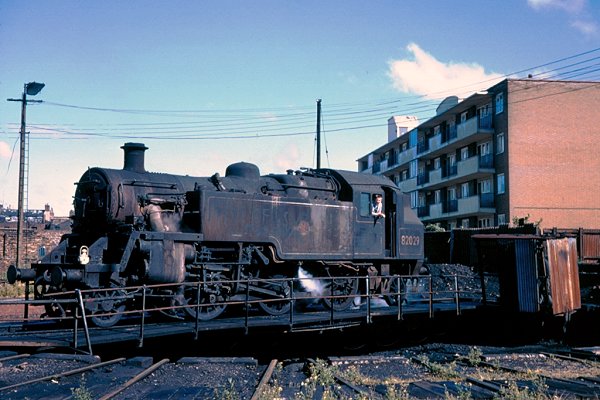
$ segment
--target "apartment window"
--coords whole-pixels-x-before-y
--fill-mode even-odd
[[[469,158],[469,151],[468,147],[463,147],[461,150],[461,160],[467,160],[465,159]]]
[[[491,115],[491,103],[490,103],[478,109],[479,117],[479,127],[487,129],[491,128],[492,123],[491,125],[492,120]]]
[[[426,199],[425,194],[421,193],[419,193],[418,198],[418,206],[420,207],[424,207],[426,203]]]
[[[414,191],[410,193],[411,199],[411,208],[415,209],[416,207],[417,209],[418,199],[418,192],[416,191]]]
[[[417,171],[418,164],[417,160],[412,160],[409,165],[409,174],[410,178],[413,178],[417,176]]]
[[[502,225],[506,224],[506,218],[505,214],[498,214],[498,225]]]
[[[456,163],[456,155],[455,153],[451,153],[447,155],[448,163],[450,166],[454,166]]]
[[[467,120],[468,112],[463,112],[462,114],[461,112],[460,118],[460,122],[461,124],[466,122]]]
[[[438,125],[433,128],[433,135],[435,136],[440,134],[441,133],[440,126]]]
[[[434,169],[436,169],[436,170],[441,168],[441,160],[439,157],[434,159]]]
[[[435,190],[434,193],[434,204],[438,204],[441,203],[441,190]]]
[[[401,180],[404,181],[408,179],[408,170],[403,170],[401,174],[402,174],[401,176]]]
[[[453,186],[452,188],[448,188],[448,200],[456,200],[456,190]]]
[[[496,114],[499,114],[503,112],[504,104],[504,98],[503,93],[498,93],[495,98],[496,112]]]
[[[500,154],[504,152],[505,148],[505,137],[504,133],[499,133],[497,136],[496,142],[497,154]]]
[[[483,118],[491,114],[491,104],[486,104],[478,109],[479,115],[482,119]]]
[[[479,192],[483,194],[484,193],[491,193],[491,185],[492,187],[491,179],[485,179],[480,181],[479,182]]]
[[[461,225],[464,228],[469,228],[469,219],[467,218],[463,219],[462,218]]]
[[[448,228],[450,231],[456,228],[456,222],[454,221],[450,221],[452,222],[448,222]]]
[[[467,182],[461,184],[461,196],[462,198],[466,198],[469,197],[469,183]]]
[[[480,156],[484,156],[490,154],[491,154],[490,147],[491,149],[491,143],[489,142],[485,142],[478,145],[479,154]]]
[[[497,177],[497,194],[501,194],[505,193],[505,175],[503,174],[498,174]]]
[[[401,147],[401,151],[403,152],[407,150],[408,150],[408,142],[403,142],[405,143],[402,143]]]
[[[483,228],[492,226],[491,225],[491,218],[480,218],[478,221],[478,227]]]

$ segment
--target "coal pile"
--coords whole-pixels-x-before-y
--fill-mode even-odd
[[[432,286],[432,291],[441,295],[452,295],[458,289],[463,297],[470,294],[475,298],[480,299],[485,288],[486,299],[489,301],[496,301],[499,297],[499,282],[497,276],[486,274],[482,276],[474,267],[467,266],[459,264],[426,264],[431,276]]]

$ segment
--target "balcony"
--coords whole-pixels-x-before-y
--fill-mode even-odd
[[[429,150],[429,141],[427,140],[423,140],[425,141],[418,142],[417,147],[417,153],[420,154],[424,153]]]
[[[416,152],[416,147],[412,147],[400,153],[398,157],[398,165],[402,165],[407,164],[411,161],[416,158],[417,153]]]
[[[398,156],[396,152],[395,151],[391,151],[390,154],[387,164],[388,164],[387,167],[390,168],[394,166],[398,163]]]
[[[479,157],[470,157],[470,158],[457,162],[457,175],[462,176],[460,177],[474,174],[478,172],[479,168]]]
[[[492,130],[492,116],[490,113],[489,115],[483,116],[479,118],[479,125],[480,129],[485,130]]]
[[[403,181],[398,184],[400,185],[398,185],[402,192],[407,193],[415,191],[417,187],[417,179],[415,178],[410,178],[408,179]]]
[[[493,156],[492,154],[481,157],[474,156],[450,166],[446,165],[445,167],[429,171],[428,176],[420,175],[417,178],[417,185],[427,185],[428,190],[431,190],[447,186],[454,181],[463,179],[466,177],[470,179],[480,179],[493,173]]]
[[[442,183],[442,170],[440,167],[439,169],[431,170],[429,173],[429,184],[433,186]]]
[[[429,219],[438,219],[442,217],[443,211],[442,203],[436,203],[438,204],[434,204],[430,205],[429,210]]]
[[[442,213],[448,213],[457,212],[458,210],[458,200],[447,200],[443,205]]]
[[[493,169],[494,167],[494,158],[492,154],[488,154],[479,157],[479,167],[485,169]]]
[[[492,193],[483,193],[479,195],[480,201],[480,207],[483,208],[495,208],[494,194]]]
[[[457,135],[457,130],[455,124],[451,126],[447,127],[445,131],[442,134],[441,141],[442,145],[454,139],[456,139]]]
[[[431,137],[429,140],[429,146],[428,146],[430,151],[433,152],[442,148],[442,135],[438,135]]]
[[[450,200],[440,203],[433,204],[422,208],[427,208],[427,210],[419,208],[418,213],[419,218],[422,218],[424,222],[429,221],[438,221],[447,218],[456,218],[467,217],[477,215],[489,215],[495,213],[494,198],[494,193],[487,193],[459,199]]]
[[[458,210],[457,208],[458,213],[462,215],[467,214],[476,214],[479,210],[479,196],[469,196],[469,197],[458,199]]]
[[[425,217],[429,216],[429,206],[419,206],[417,209],[417,213],[419,218]]]
[[[457,141],[462,142],[477,141],[482,139],[490,135],[493,131],[491,124],[491,116],[487,116],[483,118],[474,117],[465,121],[457,126]]]
[[[457,163],[453,165],[446,165],[442,170],[442,178],[446,178],[451,177],[457,175],[458,171]]]
[[[494,213],[494,195],[491,193],[487,193],[477,196],[477,195],[464,198],[458,200],[458,210],[457,210],[460,215],[475,215],[481,213]]]
[[[478,179],[490,174],[494,172],[489,170],[493,168],[493,155],[485,155],[487,156],[479,157],[475,156],[461,161],[457,163],[457,172],[456,176],[460,178],[468,177],[471,179]]]

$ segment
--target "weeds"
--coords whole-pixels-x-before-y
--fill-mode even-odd
[[[93,398],[92,394],[87,387],[86,384],[85,376],[82,376],[81,378],[79,387],[75,388],[71,388],[71,392],[74,400],[92,400]]]
[[[0,285],[0,298],[19,298],[24,296],[25,291],[25,287],[23,283],[9,284],[6,282],[2,282]]]
[[[238,400],[241,398],[235,388],[235,384],[232,378],[229,378],[226,386],[222,388],[217,388],[214,393],[215,400]]]
[[[435,362],[430,361],[426,355],[422,355],[417,357],[417,361],[422,364],[427,368],[428,368],[431,374],[441,379],[445,379],[449,380],[459,378],[462,376],[456,371],[456,362],[452,362],[448,364],[443,364]]]
[[[385,396],[385,400],[407,400],[411,398],[408,391],[408,387],[407,383],[402,385],[388,385]]]
[[[271,382],[263,388],[257,396],[257,400],[265,400],[280,399],[283,389],[276,378],[272,378]],[[283,370],[283,363],[277,363],[274,370],[273,377],[277,377]]]
[[[465,361],[470,365],[475,367],[479,365],[481,361],[482,353],[481,349],[480,349],[476,347],[472,347],[466,357]]]
[[[336,399],[335,395],[331,390],[336,381],[335,376],[339,371],[335,366],[332,366],[323,360],[318,359],[309,365],[309,377],[301,383],[302,388],[300,392],[296,394],[296,399],[303,400],[312,399],[318,387],[324,387],[321,398],[325,400],[330,399]]]

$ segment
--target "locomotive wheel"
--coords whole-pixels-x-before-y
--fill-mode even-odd
[[[222,274],[218,273],[213,273],[210,277],[213,282],[199,283],[200,287],[200,292],[197,285],[191,286],[187,286],[184,291],[184,297],[187,302],[188,307],[185,308],[186,311],[192,318],[204,321],[213,319],[219,316],[225,311],[226,307],[225,303],[227,299],[224,293],[222,282],[224,278]],[[200,294],[200,298],[198,301],[198,294]]]
[[[186,297],[188,307],[185,308],[186,311],[192,318],[204,321],[210,320],[216,318],[224,312],[226,308],[226,304],[219,304],[225,302],[225,297],[214,294],[206,294],[201,292],[199,303],[197,299],[198,290],[196,285],[185,289],[185,299]]]
[[[92,296],[87,299],[86,303],[86,307],[91,313],[91,320],[96,326],[104,328],[113,326],[120,321],[126,308],[126,299],[122,298],[125,296],[125,292],[120,290],[110,290],[108,291],[102,291],[94,292]]]
[[[49,292],[49,284],[46,279],[42,275],[35,280],[34,287],[34,298],[37,300],[42,300],[49,299],[46,297]],[[42,316],[52,318],[62,318],[66,316],[66,311],[60,303],[48,303],[44,304],[45,312]]]
[[[346,277],[348,278],[339,277],[334,279],[325,278],[325,285],[324,296],[333,296],[324,298],[323,301],[326,307],[331,308],[336,311],[343,311],[348,309],[353,303],[354,299],[358,294],[358,279],[355,277]]]
[[[261,286],[272,291],[276,292],[280,300],[275,300],[271,298],[265,299],[268,301],[261,301],[259,305],[263,311],[270,315],[277,316],[283,315],[290,312],[291,304],[290,299],[291,289],[288,281],[284,280],[285,276],[283,275],[274,275],[269,278],[275,280],[263,282]]]
[[[401,287],[398,281],[402,279],[397,277],[390,277],[389,280],[389,289],[388,294],[384,296],[384,299],[389,306],[398,306],[398,297],[400,296],[402,302],[404,303],[406,299],[405,300],[405,295],[399,295]]]
[[[419,277],[424,277],[429,275],[430,273],[427,267],[421,266],[418,271],[414,270],[412,276],[415,278],[404,278],[392,277],[389,286],[388,294],[383,297],[389,306],[397,306],[399,296],[403,304],[409,302],[409,297],[417,295],[423,296],[424,294],[422,285]],[[403,291],[401,296],[397,295]],[[398,285],[400,279],[400,288]]]

